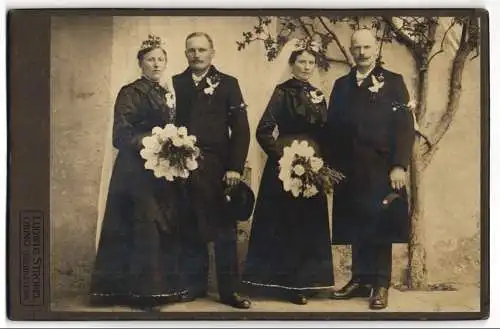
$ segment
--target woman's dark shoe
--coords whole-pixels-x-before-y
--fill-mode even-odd
[[[336,299],[343,300],[358,297],[369,297],[371,289],[370,285],[364,284],[352,280],[339,290],[332,293],[330,297],[332,299]]]
[[[370,299],[370,309],[377,310],[385,309],[388,305],[388,288],[384,287],[378,287],[373,290],[373,294]]]
[[[233,294],[226,296],[221,296],[220,301],[221,303],[240,309],[249,309],[251,306],[251,301],[247,298],[241,296],[237,293],[233,293]]]
[[[293,303],[299,305],[306,305],[308,302],[308,300],[306,296],[300,293],[292,293],[290,296],[289,300]]]

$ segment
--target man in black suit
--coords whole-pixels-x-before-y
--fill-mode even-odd
[[[236,219],[223,215],[224,190],[236,186],[240,181],[249,147],[250,137],[246,108],[237,79],[219,71],[211,64],[215,53],[213,42],[210,36],[200,31],[189,35],[186,39],[186,56],[190,66],[182,73],[173,77],[173,84],[176,95],[176,125],[187,127],[189,134],[195,135],[201,152],[198,169],[193,172],[188,180],[187,189],[191,203],[191,215],[181,223],[180,231],[183,247],[183,256],[181,260],[181,266],[189,293],[180,299],[184,301],[189,301],[207,294],[208,266],[209,261],[207,243],[214,242],[218,289],[221,302],[237,308],[250,308],[250,301],[237,293],[238,276]]]
[[[334,196],[333,213],[333,244],[352,244],[352,278],[348,284],[331,295],[335,299],[346,299],[354,297],[370,297],[369,304],[371,309],[384,309],[388,303],[388,289],[390,285],[392,260],[392,243],[404,243],[408,242],[409,223],[407,193],[405,189],[406,183],[406,172],[411,156],[415,133],[412,113],[405,106],[410,99],[402,75],[384,69],[377,61],[376,38],[369,29],[360,29],[352,34],[350,50],[357,64],[349,73],[335,81],[330,100],[327,127],[327,134],[331,148],[329,154],[331,164],[343,172],[346,178],[337,188]],[[393,208],[398,205],[399,215],[389,216]]]

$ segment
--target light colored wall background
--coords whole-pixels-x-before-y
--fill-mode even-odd
[[[185,70],[184,41],[186,34],[195,31],[205,31],[213,36],[217,53],[214,64],[221,70],[238,78],[248,107],[252,136],[249,164],[254,167],[260,151],[253,136],[258,121],[267,101],[262,97],[272,64],[267,63],[261,44],[253,44],[241,53],[236,50],[236,41],[241,39],[242,32],[250,29],[256,23],[252,17],[78,17],[67,18],[53,18],[52,43],[52,168],[51,201],[52,293],[54,299],[64,295],[85,293],[95,252],[95,236],[102,165],[113,103],[120,87],[138,77],[139,73],[135,56],[141,41],[151,32],[165,39],[168,53],[168,74],[174,74]],[[426,192],[425,209],[429,246],[429,275],[432,282],[451,282],[477,284],[479,280],[479,219],[480,84],[479,59],[467,64],[464,74],[462,98],[456,120],[443,140],[433,162],[426,171],[423,184]],[[431,66],[429,110],[436,114],[445,107],[451,54],[446,53],[437,57]],[[403,74],[411,94],[413,90],[415,73],[410,55],[402,45],[384,45],[383,57],[387,68]],[[347,67],[334,66],[323,77],[323,87],[328,97],[334,80],[347,72]],[[394,279],[398,281],[405,262],[405,245],[395,249]],[[346,276],[349,259],[338,252],[343,248],[334,248],[337,274]],[[339,37],[347,44],[350,34],[348,29],[338,29]],[[252,170],[252,184],[255,192],[259,182],[258,171]],[[241,244],[241,256],[245,254],[244,240]],[[332,48],[330,54],[337,58],[336,50]]]
[[[51,47],[51,105],[52,109],[51,126],[51,236],[51,291],[55,295],[62,291],[78,290],[83,291],[86,287],[94,253],[93,243],[95,234],[97,211],[97,204],[104,147],[104,132],[106,131],[108,114],[113,104],[109,91],[110,87],[112,26],[112,17],[74,17],[68,18],[60,17],[52,20]]]

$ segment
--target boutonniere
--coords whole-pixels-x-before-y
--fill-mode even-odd
[[[208,85],[209,86],[204,89],[204,93],[208,95],[213,95],[214,92],[217,87],[219,86],[220,82],[220,78],[218,75],[214,75],[206,78],[206,81]]]
[[[373,85],[368,88],[370,92],[374,93],[378,93],[380,89],[384,86],[384,78],[381,72],[378,76],[372,75],[371,76],[372,84]]]
[[[314,90],[309,91],[308,95],[313,104],[318,104],[324,101],[325,98],[323,93],[319,90],[318,89],[314,89]]]
[[[167,91],[165,95],[165,100],[167,107],[172,108],[176,107],[175,106],[175,98],[174,94],[168,91]]]

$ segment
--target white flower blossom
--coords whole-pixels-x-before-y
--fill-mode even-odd
[[[283,187],[284,191],[289,192],[291,190],[291,186],[290,177],[285,178],[287,179],[282,179],[283,183]]]
[[[311,167],[314,172],[317,172],[323,167],[324,163],[322,159],[317,157],[311,157],[310,160]]]
[[[183,145],[186,146],[190,149],[194,149],[194,143],[191,139],[184,137],[183,139],[182,137]]]
[[[192,171],[198,168],[198,162],[193,158],[191,158],[186,160],[186,166],[188,169],[188,170]]]
[[[302,165],[298,164],[299,165],[295,165],[293,169],[295,173],[296,174],[300,177],[301,176],[305,173],[305,169]]]
[[[166,140],[176,135],[177,133],[177,128],[172,124],[167,124],[164,128],[160,135],[162,139]]]
[[[139,153],[142,158],[148,161],[151,160],[153,160],[156,156],[157,153],[153,152],[149,149],[143,148]]]
[[[147,160],[144,165],[145,169],[151,170],[155,170],[154,169],[157,165],[155,160],[151,159],[147,159]]]
[[[309,198],[319,193],[318,189],[313,185],[308,185],[304,190],[303,195],[304,193],[304,197]]]
[[[162,148],[162,146],[159,142],[157,137],[153,136],[147,136],[142,139],[142,143],[144,146],[149,152],[156,153],[160,152]]]
[[[294,197],[298,197],[300,194],[302,185],[303,185],[302,181],[299,179],[295,178],[290,180],[291,190],[291,191],[294,196]]]
[[[183,169],[179,171],[179,177],[184,178],[188,178],[189,176],[189,171],[187,169]]]
[[[170,161],[167,159],[159,159],[159,166],[163,167],[164,168],[169,168],[170,166]]]
[[[307,141],[300,141],[302,142],[298,143],[295,149],[296,154],[300,156],[302,156],[308,158],[314,155],[314,149],[310,146],[308,145]]]
[[[178,136],[173,136],[171,139],[173,144],[175,147],[179,147],[183,145],[183,139]]]
[[[177,133],[178,135],[183,137],[186,136],[187,136],[187,128],[183,126],[181,126],[180,128],[179,126]]]
[[[152,129],[152,134],[157,135],[158,135],[164,130],[160,127],[156,126]]]

